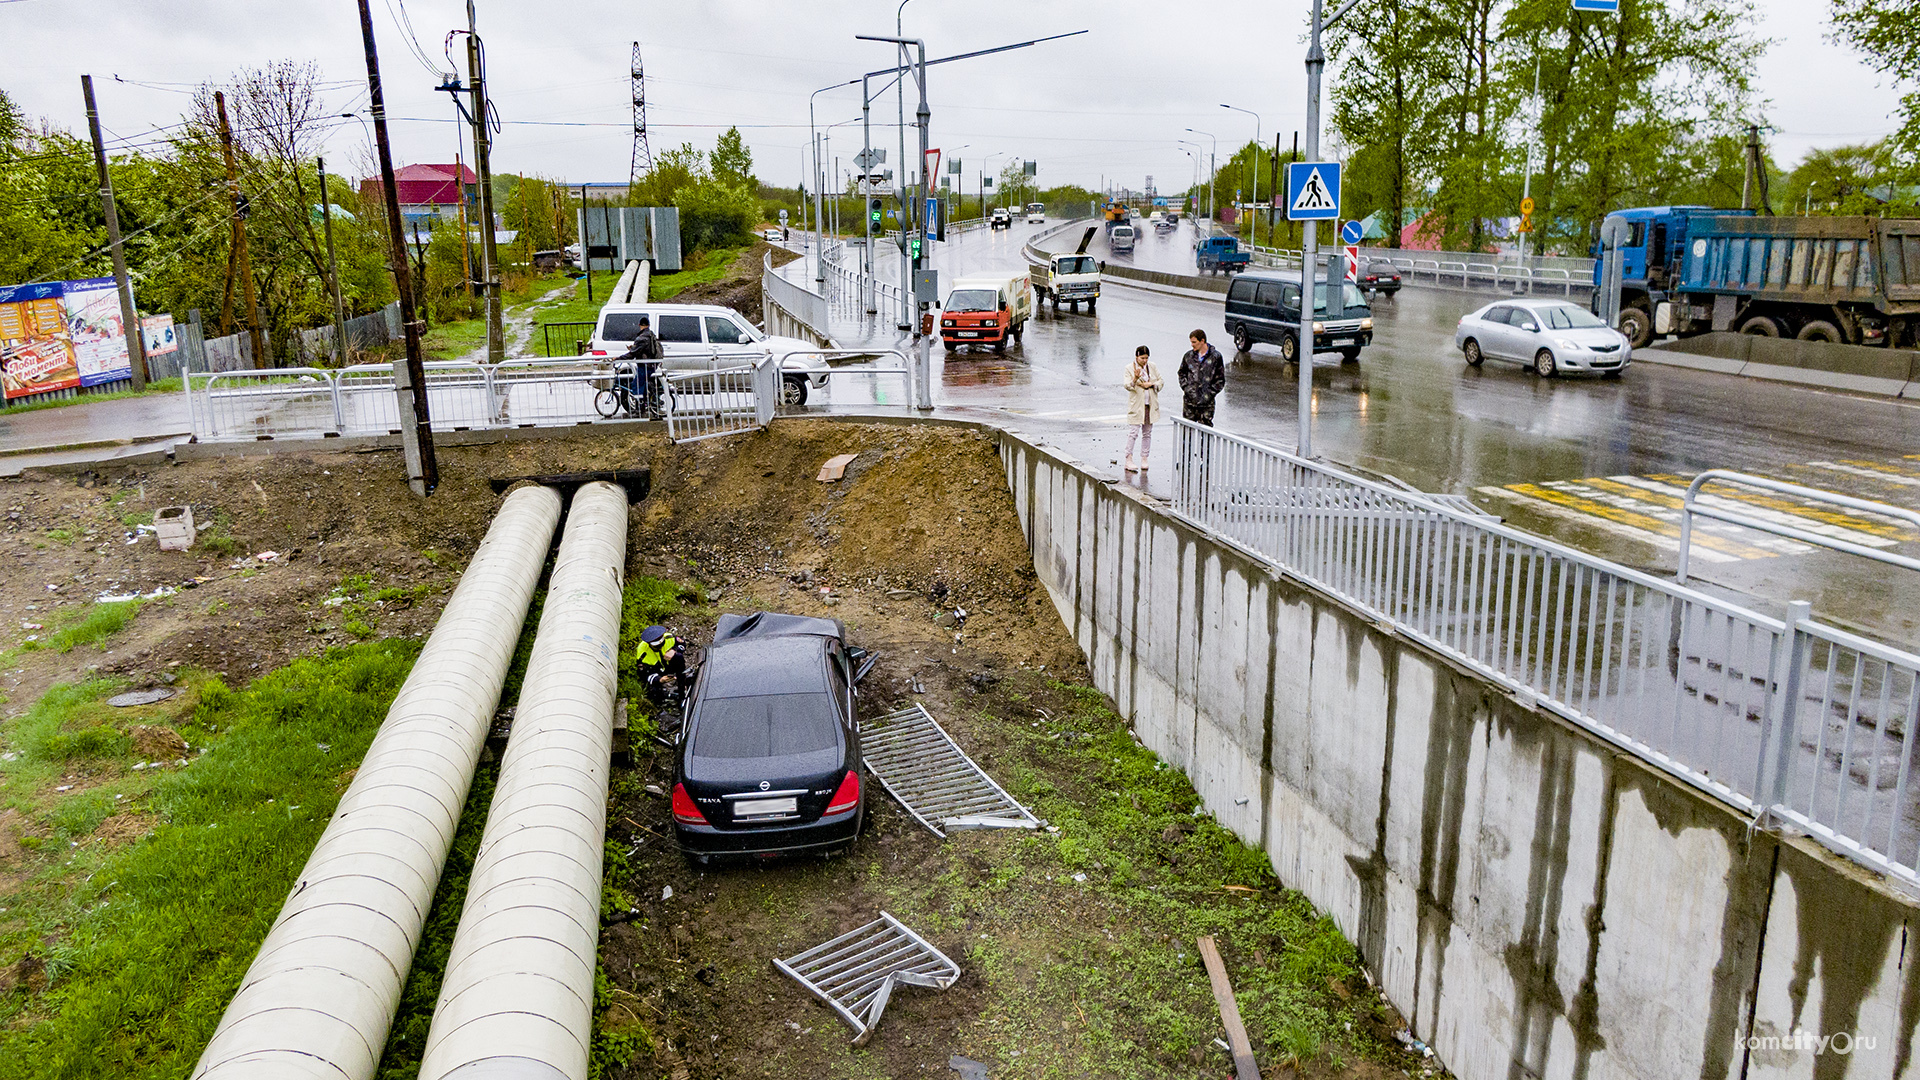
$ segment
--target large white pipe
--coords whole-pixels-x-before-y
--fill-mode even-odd
[[[621,487],[590,482],[574,495],[509,740],[419,1069],[420,1080],[507,1078],[518,1080],[582,1080],[587,1076],[599,921],[606,800],[619,655],[619,635],[628,502]]]
[[[377,1066],[529,605],[552,541],[562,502],[553,489],[528,487],[509,494],[467,568],[330,821],[191,1076],[201,1078],[368,1080]]]

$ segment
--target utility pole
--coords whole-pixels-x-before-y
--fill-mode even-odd
[[[145,390],[147,381],[143,335],[134,304],[126,267],[115,202],[109,175],[91,77],[82,74],[82,82],[104,215],[106,220],[117,293],[128,351],[132,386],[135,391]]]
[[[912,232],[908,226],[914,210],[910,202],[903,207],[902,227],[903,283],[903,315],[910,324],[900,328],[911,330],[915,350],[914,377],[917,409],[931,409],[930,378],[930,340],[923,332],[923,313],[929,305],[918,299],[915,279],[917,271],[930,254],[926,249],[929,242],[924,214],[917,216],[920,223],[921,258],[915,259],[912,254]],[[919,92],[916,120],[919,133],[919,191],[929,190],[928,148],[930,113],[926,97],[925,69],[926,65],[924,42],[918,39],[856,35],[857,40],[872,40],[894,43],[903,50],[910,45],[917,51],[917,66],[914,70]],[[906,175],[903,160],[900,173],[903,180]]]
[[[581,248],[586,284],[587,300],[590,305],[593,299],[593,288],[591,279],[592,269],[592,262],[588,240],[589,232],[587,217],[588,211],[587,186],[583,183],[580,188],[581,205],[578,242]]]
[[[341,288],[338,276],[331,218],[331,206],[327,185],[327,177],[323,158],[316,157],[316,161],[323,212],[323,223],[328,256],[328,266],[334,309],[337,353],[340,366],[346,366],[350,361],[350,350],[347,336]]]
[[[477,33],[474,0],[466,0],[469,21],[468,48],[477,175],[482,232],[482,269],[485,279],[488,364],[499,364],[505,360],[501,302],[501,285],[496,245],[490,165],[490,138],[482,45]]]
[[[410,487],[417,496],[429,496],[438,486],[438,472],[430,421],[428,395],[410,270],[386,124],[386,116],[369,0],[358,0],[369,83],[370,109],[382,176],[394,271],[400,306],[406,357],[394,365],[401,417],[412,416],[412,425],[402,425],[402,443]]]
[[[1317,268],[1317,221],[1307,219],[1303,223],[1300,317],[1296,338],[1297,415],[1297,453],[1300,458],[1311,458],[1312,379],[1314,333],[1313,329]],[[1321,79],[1325,64],[1325,55],[1321,44],[1322,24],[1322,0],[1313,0],[1310,15],[1310,42],[1305,63],[1308,80],[1305,160],[1318,161],[1320,117]],[[1351,0],[1339,12],[1351,6]]]
[[[254,368],[260,367],[267,360],[259,322],[254,283],[252,276],[246,222],[249,213],[248,201],[239,188],[231,129],[226,110],[223,92],[216,91],[214,96],[233,212],[233,243],[238,253],[239,273],[242,280],[246,316],[245,323],[248,330]]]

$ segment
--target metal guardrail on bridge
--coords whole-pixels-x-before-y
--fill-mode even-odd
[[[1516,530],[1493,520],[1184,420],[1178,422],[1174,514],[1460,663],[1534,707],[1554,713],[1766,825],[1793,827],[1913,890],[1920,890],[1920,813],[1911,790],[1916,726],[1920,726],[1920,657],[1816,622],[1805,604],[1794,604],[1786,621]]]
[[[1571,296],[1591,293],[1592,261],[1550,256],[1530,256],[1523,262],[1515,256],[1362,247],[1362,259],[1388,261],[1400,271],[1405,284],[1464,289],[1485,289]],[[1302,250],[1254,246],[1250,249],[1256,264],[1273,267],[1298,267],[1303,257]],[[1338,248],[1320,250],[1317,255],[1324,262],[1341,258]]]

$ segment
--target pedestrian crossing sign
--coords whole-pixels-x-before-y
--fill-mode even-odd
[[[1287,164],[1287,219],[1296,221],[1315,220],[1337,220],[1339,216],[1341,165],[1337,162],[1297,162]]]

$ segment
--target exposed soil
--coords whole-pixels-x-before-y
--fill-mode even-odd
[[[722,278],[715,281],[693,285],[675,295],[671,302],[693,304],[715,304],[731,307],[758,325],[762,315],[762,295],[761,278],[765,255],[771,251],[773,266],[782,266],[802,256],[788,249],[759,241],[735,258]]]

